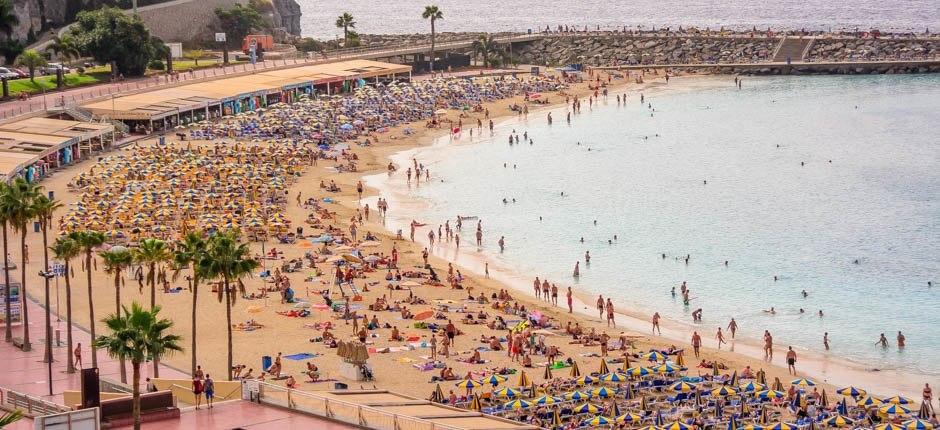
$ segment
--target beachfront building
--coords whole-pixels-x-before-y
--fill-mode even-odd
[[[97,116],[121,121],[128,125],[133,132],[146,133],[169,130],[179,126],[257,110],[275,103],[292,103],[302,96],[330,95],[367,85],[406,79],[410,80],[411,66],[365,60],[352,60],[342,62],[278,69],[204,82],[188,84],[159,90],[121,96],[86,104],[82,107]]]
[[[55,169],[69,165],[88,156],[94,152],[105,150],[111,147],[114,142],[114,126],[106,123],[94,123],[48,118],[34,117],[0,125],[0,172],[7,181],[20,175],[30,181],[39,180]]]

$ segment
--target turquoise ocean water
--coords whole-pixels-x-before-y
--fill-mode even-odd
[[[873,368],[940,374],[940,285],[940,134],[940,75],[911,76],[853,76],[746,78],[742,89],[736,89],[727,78],[701,81],[686,89],[645,89],[652,110],[631,90],[619,107],[614,94],[589,109],[587,100],[568,126],[564,107],[553,108],[554,125],[549,126],[542,111],[497,125],[495,135],[447,137],[417,153],[438,180],[407,192],[430,206],[418,219],[436,225],[459,214],[481,216],[486,232],[484,255],[527,276],[538,276],[591,293],[614,297],[617,306],[648,315],[655,311],[672,320],[691,325],[690,311],[702,307],[705,319],[697,326],[707,340],[733,316],[740,323],[739,335],[758,339],[765,328],[774,333],[777,344],[822,351],[822,334],[829,331],[833,353]],[[874,346],[883,331],[893,344],[898,329],[909,339],[905,352]],[[670,294],[670,289],[687,280],[693,299],[688,308]],[[507,136],[512,130],[528,132],[536,143],[508,146]],[[577,283],[570,275],[577,260],[582,260],[581,276]],[[507,252],[498,253],[497,237],[506,236]],[[584,251],[592,253],[591,266],[584,266]],[[773,317],[761,311],[773,306],[779,312]],[[464,242],[471,242],[472,226],[467,226]],[[690,254],[689,265],[675,257]]]

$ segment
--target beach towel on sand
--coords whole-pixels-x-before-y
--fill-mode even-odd
[[[309,359],[314,358],[319,356],[321,354],[309,353],[299,353],[288,355],[282,356],[284,358],[297,361]]]

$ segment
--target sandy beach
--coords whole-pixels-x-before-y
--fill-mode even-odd
[[[432,144],[449,130],[429,129],[420,124],[410,125],[416,132],[405,136],[402,126],[374,136],[372,146],[351,148],[358,158],[358,171],[337,173],[326,160],[307,168],[287,190],[288,204],[284,213],[294,226],[302,226],[310,211],[295,203],[294,196],[330,198],[335,202],[324,206],[335,215],[332,224],[344,230],[367,203],[373,211],[358,228],[360,236],[371,231],[381,244],[367,251],[389,255],[397,248],[401,270],[421,267],[427,231],[419,228],[416,243],[407,239],[411,214],[421,211],[421,202],[403,200],[404,193],[382,183],[390,159],[398,163],[398,183],[410,157],[421,155],[419,148]],[[617,328],[609,328],[597,317],[588,291],[575,291],[574,314],[564,309],[564,292],[560,293],[559,307],[547,305],[531,295],[531,273],[520,273],[467,251],[456,252],[449,244],[431,253],[427,262],[443,277],[450,262],[465,275],[462,290],[424,285],[413,287],[411,293],[426,300],[426,304],[409,306],[415,313],[443,305],[475,314],[503,315],[489,304],[465,301],[470,295],[488,297],[507,288],[515,302],[545,315],[562,328],[569,322],[578,322],[584,329],[607,333],[615,340],[621,333],[636,344],[632,352],[668,349],[672,344],[685,349],[689,375],[711,374],[712,368],[698,368],[689,348],[690,327],[676,322],[662,321],[663,336],[649,335],[649,316],[638,310],[618,308]],[[334,335],[347,340],[356,338],[352,325],[327,310],[313,308],[307,318],[286,317],[276,312],[296,309],[273,294],[264,299],[238,300],[233,309],[233,323],[254,320],[264,328],[235,332],[235,362],[261,373],[261,356],[311,354],[312,358],[285,360],[283,372],[304,381],[307,361],[318,365],[322,382],[299,382],[303,390],[332,390],[334,381],[360,385],[340,377],[337,351],[311,339],[322,337],[316,323],[332,322]],[[355,281],[361,292],[359,315],[396,327],[409,342],[390,341],[391,328],[373,329],[367,343],[378,350],[368,359],[377,379],[364,384],[426,398],[436,386],[429,381],[440,369],[422,371],[413,365],[426,362],[431,350],[420,346],[430,339],[430,331],[414,328],[414,320],[401,319],[398,312],[371,312],[367,307],[383,295],[390,301],[405,300],[410,292],[386,289],[385,270],[376,270]],[[901,395],[919,399],[923,379],[901,372],[872,372],[859,365],[835,358],[801,352],[797,374],[815,379],[831,393],[845,385],[862,386],[879,395]],[[197,362],[216,379],[226,374],[224,307],[204,285],[198,307],[199,348]],[[524,370],[519,362],[512,362],[504,350],[480,353],[486,364],[470,364],[456,360],[469,358],[471,349],[482,345],[479,338],[505,335],[505,330],[493,330],[482,324],[462,324],[464,313],[444,312],[463,334],[457,336],[449,359],[440,358],[460,376],[489,369],[506,367]],[[713,333],[703,333],[702,360],[721,362],[729,373],[747,368],[766,370],[768,380],[791,381],[784,363],[785,346],[778,343],[773,363],[763,361],[757,340],[738,339],[730,344],[732,351],[714,349]],[[157,299],[164,315],[175,322],[175,329],[189,345],[191,298],[183,277],[172,284],[183,291],[169,294],[158,292]],[[565,358],[572,357],[586,373],[600,368],[599,347],[571,344],[563,329],[545,332],[545,343],[559,348]],[[310,276],[311,269],[288,274],[297,297],[318,304],[324,302],[318,291],[329,288],[331,268],[328,263],[316,265],[325,275]],[[66,186],[75,175],[90,170],[95,160],[86,160],[45,180],[40,184],[64,203],[55,219],[79,196]],[[115,310],[112,277],[100,270],[93,273],[95,311],[99,320]],[[88,298],[80,261],[73,261],[73,311],[78,327],[89,327]],[[28,294],[42,302],[42,281],[36,274],[41,268],[42,237],[29,232]],[[660,76],[646,75],[647,85],[615,80],[609,88],[611,96],[664,85]],[[264,251],[283,250],[283,260],[263,260],[265,267],[272,270],[291,258],[302,258],[307,249],[268,242]],[[149,303],[149,288],[140,289],[130,275],[125,275],[124,302]],[[507,107],[513,103],[525,103],[521,97],[485,104],[494,122],[517,115]],[[42,348],[42,315],[30,315],[33,348]],[[166,360],[166,364],[188,372],[191,352],[187,350]],[[386,221],[379,215],[375,203],[379,196],[388,200],[391,207]],[[586,98],[591,92],[586,83],[572,85],[566,93]],[[690,77],[670,80],[670,91],[699,79],[731,79]],[[19,262],[19,235],[10,234],[10,251],[14,261]],[[536,384],[543,383],[542,367],[524,369]],[[544,93],[554,111],[558,112],[563,95]],[[327,194],[317,186],[333,180],[342,191]],[[263,281],[257,277],[245,280],[248,292],[257,292]],[[544,112],[533,105],[528,115],[531,121],[544,121]],[[51,301],[64,311],[64,281],[59,279],[59,298]],[[357,198],[356,185],[361,179],[368,185],[361,201]],[[467,112],[464,124],[476,123],[484,114]],[[462,235],[469,246],[473,227],[467,221]],[[260,255],[263,245],[253,241],[251,248]],[[405,240],[396,240],[396,230],[403,229]],[[88,345],[83,345],[86,364],[90,363]],[[442,384],[445,392],[453,388],[453,381]],[[430,181],[441,179],[432,168]],[[489,278],[484,276],[484,265],[489,262]],[[434,225],[445,220],[420,220]],[[19,279],[20,271],[13,271],[10,278]],[[400,348],[408,344],[419,345],[416,349]],[[50,243],[59,233],[50,231]],[[154,145],[154,138],[139,144]],[[377,352],[390,347],[398,352]],[[533,362],[546,361],[539,355]],[[130,146],[118,152],[134,151]],[[555,376],[567,376],[563,369]],[[456,111],[447,116],[456,120]],[[172,145],[188,145],[171,140]],[[432,321],[447,324],[447,319]]]

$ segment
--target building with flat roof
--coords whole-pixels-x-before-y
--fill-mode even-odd
[[[31,181],[40,179],[53,169],[70,164],[88,155],[93,151],[103,150],[114,143],[114,126],[110,124],[82,122],[49,118],[34,117],[0,125],[0,172],[7,181],[17,176],[22,176]]]

